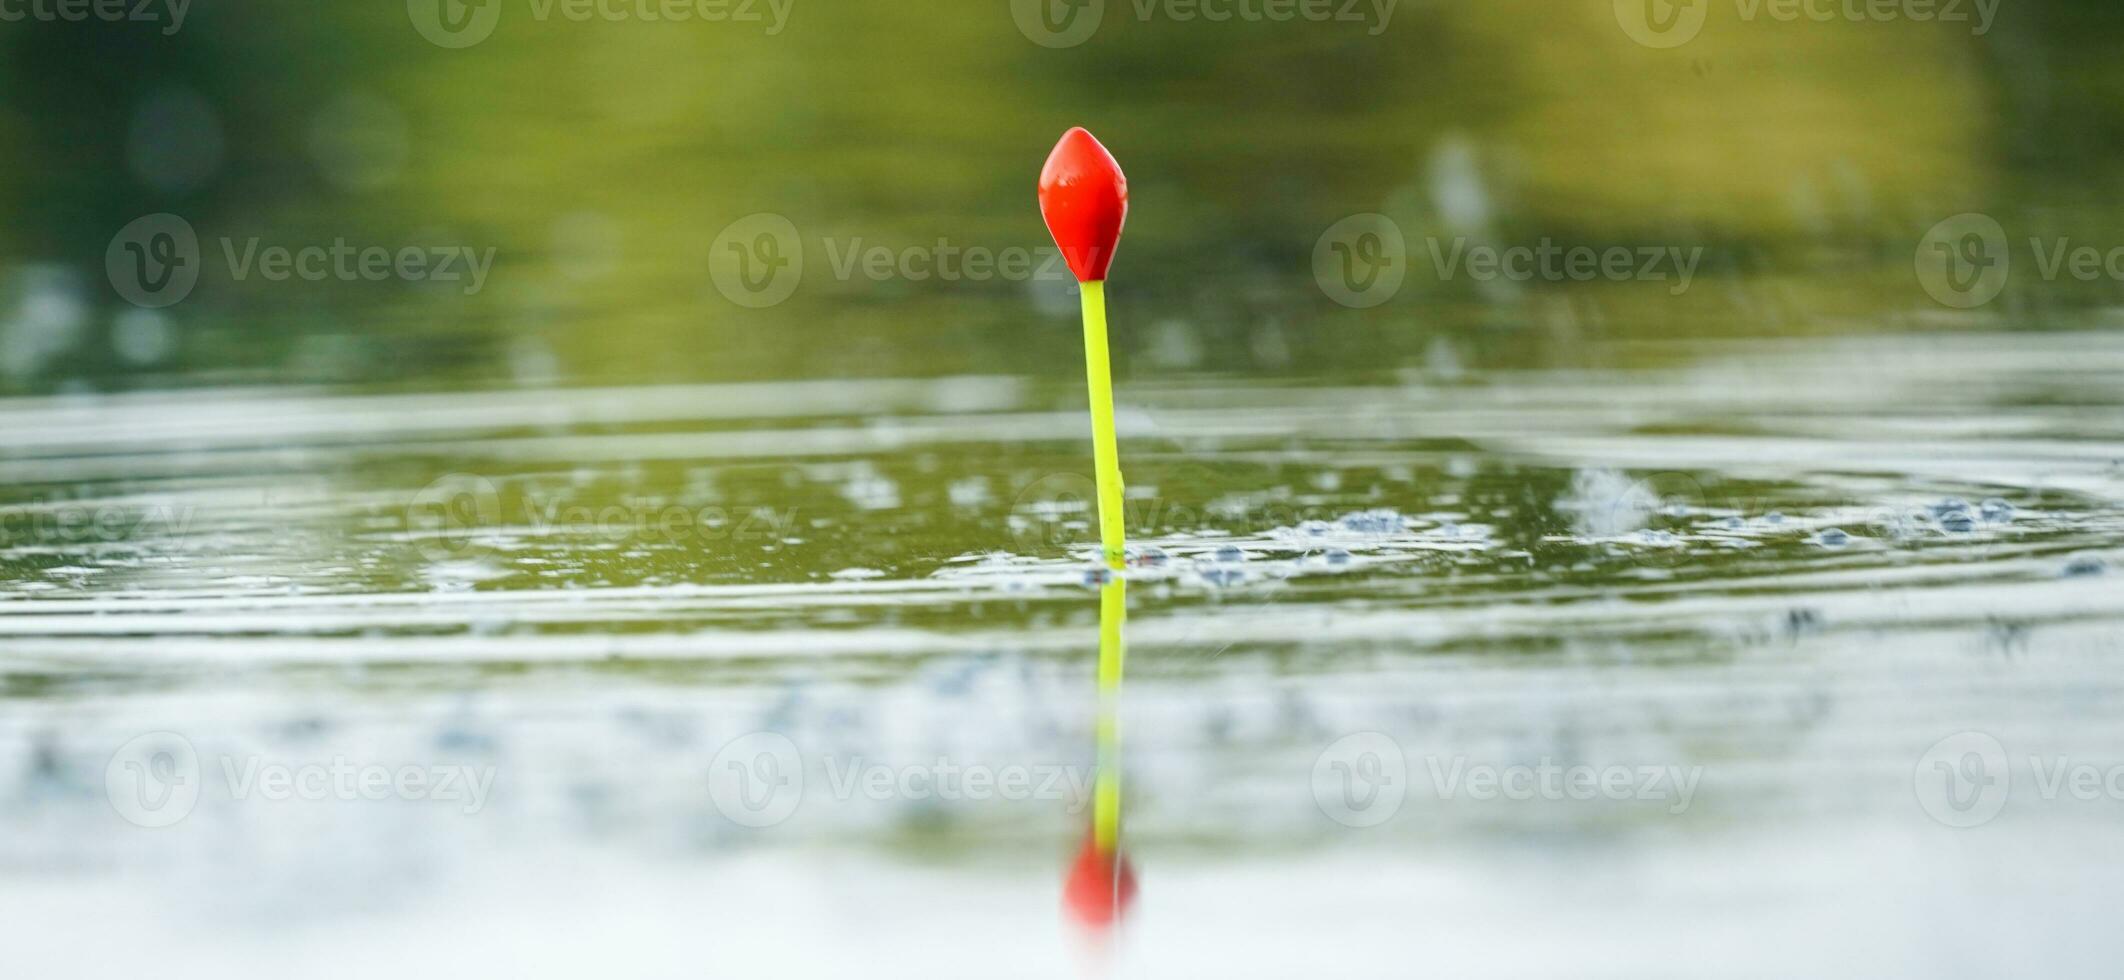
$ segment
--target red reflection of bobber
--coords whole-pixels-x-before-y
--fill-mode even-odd
[[[1137,889],[1135,873],[1125,854],[1118,850],[1106,851],[1101,849],[1094,837],[1087,835],[1073,863],[1065,883],[1064,902],[1067,912],[1080,925],[1097,930],[1110,929],[1119,923],[1133,903]]]
[[[1116,574],[1102,587],[1099,671],[1100,709],[1096,727],[1098,770],[1095,783],[1091,832],[1085,836],[1064,882],[1064,912],[1079,925],[1104,938],[1128,913],[1137,893],[1136,874],[1121,845],[1120,741],[1117,709],[1123,662],[1122,625],[1125,615],[1125,580]]]

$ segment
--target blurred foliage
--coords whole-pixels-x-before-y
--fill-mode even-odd
[[[16,388],[246,381],[593,381],[1060,370],[1078,344],[1066,283],[836,278],[831,258],[853,246],[1044,247],[1030,184],[1056,134],[1083,123],[1113,147],[1132,176],[1133,211],[1113,291],[1123,372],[1367,373],[1454,358],[1538,363],[1583,357],[1584,340],[1983,325],[2056,326],[2116,301],[2117,283],[2019,283],[1993,311],[1955,315],[1930,302],[1911,277],[1912,246],[1940,218],[1971,209],[1998,215],[2016,235],[2059,234],[2124,245],[2108,149],[2124,126],[2124,75],[2109,57],[2124,17],[2111,2],[2006,5],[1983,37],[1961,24],[1740,21],[1735,4],[1713,4],[1700,37],[1671,51],[1632,42],[1606,3],[1397,4],[1389,24],[1178,22],[1115,0],[1087,44],[1052,50],[1022,36],[1005,5],[792,4],[786,25],[537,19],[529,0],[504,1],[493,37],[460,51],[429,44],[398,2],[320,6],[199,0],[173,37],[159,24],[0,24],[1,263],[72,271],[92,311],[65,353],[0,381]],[[1419,242],[1434,238],[1508,244],[1675,245],[1706,250],[1698,283],[1679,297],[1659,283],[1531,283],[1503,290],[1431,277]],[[107,322],[126,309],[104,279],[104,247],[132,218],[162,210],[190,219],[208,254],[200,288],[168,314],[178,339],[170,356],[141,364],[108,354]],[[215,242],[256,236],[271,244],[460,244],[497,250],[493,278],[476,296],[418,283],[233,281]],[[1395,300],[1368,311],[1336,307],[1311,281],[1311,251],[1322,231],[1345,214],[1389,213],[1410,237],[1415,271]],[[760,311],[731,304],[710,283],[709,245],[729,222],[761,211],[787,216],[801,233],[808,270],[793,298]],[[197,180],[172,180],[142,142],[184,158],[204,140],[219,144]],[[203,111],[142,132],[171,101]]]

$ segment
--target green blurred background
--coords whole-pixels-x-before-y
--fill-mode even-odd
[[[1074,375],[1078,341],[1068,282],[835,276],[834,253],[853,247],[1039,248],[1047,244],[1031,191],[1043,155],[1066,126],[1087,125],[1114,150],[1131,177],[1133,211],[1112,287],[1120,372],[1127,378],[1197,372],[1353,377],[1423,367],[1575,364],[1640,356],[1631,341],[1847,332],[2100,326],[2120,284],[2018,275],[1998,301],[1968,312],[1943,308],[1919,287],[1912,258],[1928,227],[1960,211],[1992,214],[2017,241],[2039,235],[2124,246],[2115,154],[2124,125],[2124,9],[2109,0],[1999,4],[1992,23],[1776,19],[1743,0],[1696,0],[1708,17],[1689,42],[1663,50],[1632,40],[1627,1],[1396,2],[1387,20],[1203,21],[1111,0],[1082,44],[1039,44],[1009,3],[759,3],[756,21],[650,20],[629,0],[583,22],[528,0],[298,4],[196,0],[182,23],[0,22],[0,391],[38,392],[238,383],[330,382],[409,387],[998,373]],[[1337,219],[1370,211],[1391,216],[1411,241],[1703,248],[1697,281],[1678,297],[1662,282],[1441,282],[1420,253],[1392,300],[1366,310],[1340,307],[1313,280],[1314,244]],[[271,244],[460,245],[496,250],[492,275],[477,293],[420,282],[277,282],[232,276],[218,240]],[[112,236],[140,215],[181,214],[204,243],[203,277],[183,303],[146,313],[122,301],[104,271]],[[766,211],[796,228],[808,267],[789,299],[757,310],[731,302],[711,281],[712,243],[731,222]],[[495,17],[484,40],[456,49],[431,42],[419,26],[424,4],[449,17]]]

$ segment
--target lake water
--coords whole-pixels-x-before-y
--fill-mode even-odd
[[[2124,848],[2124,389],[2124,335],[2104,333],[1858,333],[1827,339],[1592,344],[1574,366],[1478,367],[1447,343],[1402,372],[1129,381],[1119,390],[1132,541],[1121,751],[1126,845],[1141,892],[1113,942],[1091,941],[1061,914],[1062,880],[1089,820],[1099,616],[1081,383],[1071,373],[639,386],[199,387],[173,393],[45,394],[0,402],[0,921],[21,974],[372,976],[388,970],[523,975],[1028,975],[1409,976],[2100,975],[2124,948],[2103,919],[2124,890],[2110,863]]]
[[[2105,977],[2115,974],[2124,775],[2124,166],[2124,7],[2111,0],[1868,4],[1048,2],[814,5],[783,0],[136,4],[0,3],[0,961],[7,976],[372,978],[376,976]],[[1085,125],[1128,172],[1131,209],[1109,291],[1132,560],[1119,580],[1097,571],[1079,309],[1034,203],[1035,175],[1058,134]],[[1081,848],[1112,800],[1134,896]],[[1109,700],[1095,678],[1124,640],[1127,680]]]

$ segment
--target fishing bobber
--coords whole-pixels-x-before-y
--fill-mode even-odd
[[[1127,215],[1127,182],[1119,166],[1107,149],[1086,130],[1078,126],[1065,133],[1052,150],[1039,177],[1038,200],[1045,223],[1080,286],[1098,498],[1102,555],[1109,568],[1120,569],[1124,563],[1123,491],[1118,459],[1103,288]]]

